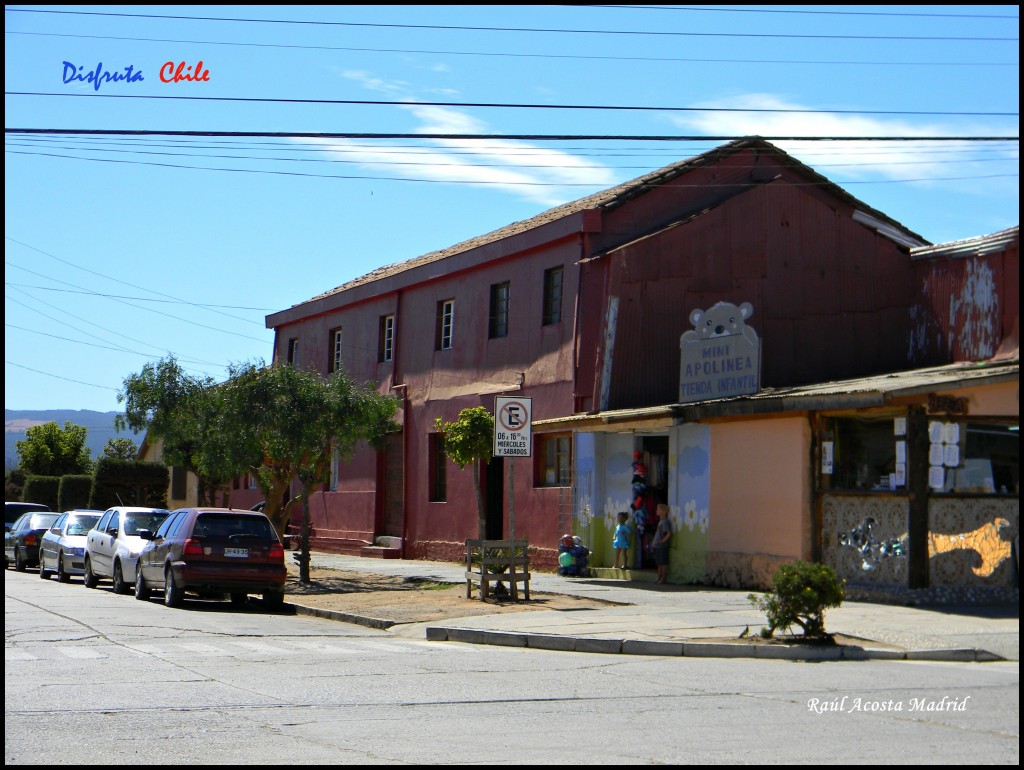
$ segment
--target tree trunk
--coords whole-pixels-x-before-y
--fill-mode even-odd
[[[480,540],[486,539],[486,511],[483,498],[480,480],[481,467],[477,462],[477,466],[474,470],[473,477],[478,513],[478,536]]]

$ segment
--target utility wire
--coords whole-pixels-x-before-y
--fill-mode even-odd
[[[303,138],[324,139],[338,138],[361,139],[440,139],[466,141],[487,140],[558,141],[667,141],[731,142],[753,137],[717,135],[618,135],[596,134],[465,134],[431,133],[357,132],[293,132],[108,129],[9,128],[5,128],[5,134],[109,136],[149,136]],[[768,141],[874,142],[885,141],[897,142],[1002,141],[1019,141],[1019,136],[789,136],[757,136],[756,138]]]
[[[513,32],[631,36],[706,37],[788,39],[824,39],[934,41],[1010,42],[1017,42],[1019,38],[1005,37],[919,36],[842,35],[751,33],[688,32],[674,31],[604,30],[564,28],[500,27],[488,26],[405,24],[300,20],[284,20],[226,17],[213,17],[160,14],[136,14],[90,11],[71,11],[5,8],[5,12],[20,13],[38,13],[83,16],[185,20],[261,24],[273,24],[361,28],[442,30],[481,32]]]
[[[283,44],[229,41],[178,39],[17,31],[4,31],[7,35],[20,35],[181,44],[188,45],[208,45],[305,50],[347,51],[357,53],[384,53],[417,54],[437,56],[464,56],[549,59],[592,61],[629,61],[662,63],[765,64],[797,65],[907,66],[947,67],[951,66],[1012,67],[1019,66],[1019,62],[987,62],[947,60],[935,61],[832,60],[716,58],[604,55],[596,54],[557,54],[528,52],[466,51],[395,48],[380,48],[316,45]]]
[[[672,112],[721,113],[849,114],[862,115],[924,115],[990,117],[1018,117],[1020,112],[918,111],[896,110],[803,109],[799,108],[746,108],[646,106],[507,103],[403,101],[397,100],[341,100],[286,98],[188,96],[157,95],[5,91],[5,96],[24,96],[80,98],[141,99],[185,101],[242,102],[297,104],[318,104],[372,106],[430,107],[574,110]]]

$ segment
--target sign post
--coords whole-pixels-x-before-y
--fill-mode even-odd
[[[495,422],[492,455],[496,457],[532,457],[532,399],[520,397],[499,397],[495,398]],[[510,573],[513,598],[516,598],[515,563],[516,558],[514,500],[514,463],[509,463],[509,483]]]

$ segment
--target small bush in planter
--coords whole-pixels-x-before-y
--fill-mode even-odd
[[[748,598],[754,606],[767,615],[768,625],[761,630],[761,637],[771,638],[776,630],[785,630],[794,625],[800,626],[805,637],[825,637],[824,613],[826,609],[840,606],[844,598],[845,581],[840,579],[831,568],[823,564],[803,562],[796,562],[781,566],[773,578],[774,592],[763,595],[749,594]]]

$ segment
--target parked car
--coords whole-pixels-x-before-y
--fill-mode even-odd
[[[141,600],[147,599],[152,590],[163,590],[165,604],[171,607],[180,605],[186,593],[194,593],[206,598],[228,595],[233,603],[244,604],[251,593],[261,593],[266,605],[276,609],[283,605],[286,576],[283,546],[270,520],[263,513],[221,508],[177,509],[156,531],[139,533],[147,541],[136,568],[135,597]]]
[[[48,579],[51,573],[55,573],[60,582],[69,582],[71,575],[81,575],[84,571],[84,552],[88,533],[98,522],[104,512],[98,510],[76,509],[62,513],[40,540],[39,571],[41,578]]]
[[[29,502],[5,501],[5,532],[9,531],[14,522],[24,513],[29,512],[46,512],[51,511],[47,505]]]
[[[129,593],[135,580],[135,567],[144,542],[139,536],[140,530],[156,531],[164,520],[170,515],[170,511],[156,508],[117,506],[107,510],[93,529],[88,533],[85,548],[83,571],[85,587],[95,588],[101,579],[111,579],[115,593]]]
[[[36,566],[39,561],[39,545],[42,536],[58,517],[59,513],[29,512],[21,515],[12,526],[10,530],[5,532],[5,569],[9,563],[14,563],[16,571],[23,571],[29,566]]]

